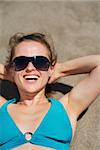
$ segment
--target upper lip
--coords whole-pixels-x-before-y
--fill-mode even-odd
[[[34,76],[41,77],[37,74],[27,74],[22,76],[25,78],[27,76]]]

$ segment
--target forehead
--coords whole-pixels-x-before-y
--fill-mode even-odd
[[[46,46],[39,42],[30,40],[26,40],[28,41],[24,41],[18,44],[15,49],[15,56],[33,56],[37,55],[37,56],[41,55],[44,56],[48,56],[49,51],[48,50],[46,47]]]

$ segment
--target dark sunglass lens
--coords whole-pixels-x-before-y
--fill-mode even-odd
[[[23,56],[19,57],[16,57],[13,62],[14,62],[14,66],[16,71],[19,71],[25,69],[28,64],[28,63],[27,59]]]
[[[43,71],[47,71],[50,65],[50,63],[48,59],[46,57],[42,56],[36,56],[35,63],[36,64],[34,64],[36,68]]]

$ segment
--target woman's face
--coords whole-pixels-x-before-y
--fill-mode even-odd
[[[34,93],[36,93],[42,90],[44,90],[47,83],[50,75],[51,75],[52,71],[51,67],[46,71],[41,71],[43,70],[36,69],[32,63],[33,62],[29,62],[26,68],[22,70],[18,71],[14,71],[13,78],[14,78],[14,82],[15,82],[19,90],[19,92]],[[32,40],[28,41],[24,41],[17,45],[15,49],[15,54],[13,58],[21,56],[31,57],[34,56],[44,56],[48,58],[49,60],[49,53],[46,47],[42,44],[38,42],[34,41],[30,41]]]

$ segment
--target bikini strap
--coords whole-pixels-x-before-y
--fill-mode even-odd
[[[8,100],[1,106],[0,110],[5,110],[10,103],[15,103],[16,102],[16,98],[12,98],[14,99]]]

